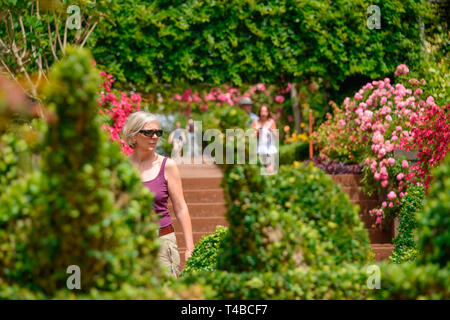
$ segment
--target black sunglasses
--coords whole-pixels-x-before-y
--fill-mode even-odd
[[[156,137],[161,137],[163,133],[163,130],[161,129],[157,129],[159,130],[141,130],[138,132],[146,136],[151,138],[155,134],[158,136]]]

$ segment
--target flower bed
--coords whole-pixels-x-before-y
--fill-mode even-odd
[[[381,224],[383,218],[397,213],[401,205],[401,198],[406,195],[409,183],[428,185],[431,179],[429,173],[430,169],[438,164],[449,150],[450,134],[450,105],[440,107],[435,104],[432,96],[425,97],[422,88],[425,84],[425,80],[409,79],[407,87],[402,83],[391,84],[389,77],[383,80],[373,81],[368,83],[355,93],[354,98],[345,98],[343,109],[333,104],[334,116],[328,115],[328,119],[318,130],[313,137],[319,148],[321,157],[329,160],[334,159],[353,164],[359,164],[364,163],[364,189],[369,195],[375,192],[386,195],[386,201],[381,203],[379,208],[374,209],[372,213],[377,216],[376,223]],[[418,163],[412,166],[410,162],[404,158],[394,159],[394,150],[418,150]],[[396,75],[400,76],[409,73],[408,67],[401,65],[396,69]]]

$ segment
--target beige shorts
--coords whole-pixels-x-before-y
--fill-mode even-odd
[[[158,257],[161,264],[177,279],[179,275],[180,261],[180,257],[176,240],[175,233],[173,232],[166,235],[160,237],[161,245]]]

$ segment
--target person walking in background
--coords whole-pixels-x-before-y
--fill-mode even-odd
[[[248,122],[250,127],[252,125],[254,121],[258,120],[259,118],[257,115],[252,112],[252,105],[255,103],[248,97],[244,97],[244,98],[240,100],[239,105],[246,111],[249,116],[249,120]]]
[[[176,123],[176,129],[170,133],[168,140],[169,144],[173,144],[173,149],[172,154],[176,161],[180,159],[181,157],[181,153],[183,146],[187,141],[185,130],[181,128],[181,124],[178,120]]]
[[[194,121],[191,116],[186,124],[186,128],[188,137],[189,156],[192,157],[196,157],[200,156],[199,150],[199,146],[195,142],[196,127]]]
[[[180,258],[174,228],[167,204],[169,196],[173,205],[174,213],[183,230],[187,250],[185,254],[186,260],[190,257],[194,248],[192,230],[191,220],[187,205],[184,198],[181,180],[178,168],[174,160],[155,153],[155,149],[159,138],[164,133],[159,127],[157,119],[153,114],[143,111],[140,111],[130,114],[122,131],[124,139],[129,146],[134,149],[134,153],[129,156],[130,163],[137,168],[140,173],[141,179],[143,183],[154,195],[154,208],[159,218],[159,236],[162,243],[159,254],[159,259],[163,266],[168,267],[175,277],[179,276]]]
[[[259,120],[255,120],[252,124],[252,128],[255,129],[258,138],[258,142],[257,153],[261,156],[263,164],[265,164],[269,174],[273,173],[274,169],[273,162],[273,157],[278,151],[277,147],[275,146],[274,139],[278,137],[278,133],[276,131],[276,124],[268,106],[264,105],[259,108]]]

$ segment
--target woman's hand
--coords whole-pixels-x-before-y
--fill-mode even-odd
[[[185,260],[187,263],[187,261],[192,255],[192,251],[194,250],[186,250],[185,253]]]

